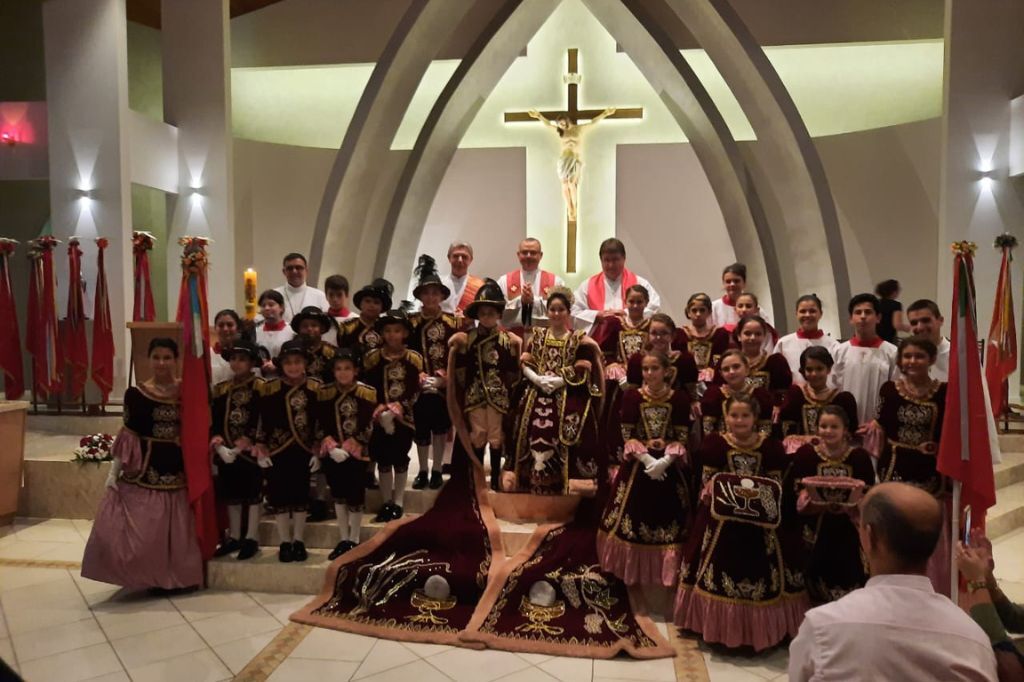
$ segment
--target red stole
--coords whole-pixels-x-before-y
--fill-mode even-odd
[[[606,291],[603,272],[600,272],[588,279],[587,293],[588,307],[594,310],[601,311],[605,309],[605,291]],[[623,308],[625,308],[625,300],[628,289],[632,286],[637,284],[637,276],[625,267],[621,276],[622,280],[620,290]]]
[[[517,269],[506,274],[506,286],[509,299],[514,298],[520,295],[522,291],[521,274],[521,270]],[[545,299],[555,282],[555,274],[541,269],[540,274],[540,291],[535,293],[535,295]]]
[[[479,290],[484,283],[483,279],[467,274],[467,279],[463,294],[460,300],[456,306],[456,312],[461,313],[469,304],[473,302]]]

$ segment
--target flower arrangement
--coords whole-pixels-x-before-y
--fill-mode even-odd
[[[177,241],[183,248],[183,253],[181,259],[183,271],[196,274],[204,272],[208,264],[207,255],[205,249],[210,242],[209,238],[198,236],[184,236]]]
[[[114,439],[113,435],[102,433],[97,433],[81,438],[78,448],[73,451],[74,457],[73,461],[81,463],[99,463],[112,460],[111,449]]]
[[[977,247],[975,243],[968,241],[959,241],[951,244],[952,251],[955,255],[974,256]]]
[[[147,231],[134,231],[132,234],[133,253],[138,253],[153,250],[156,237]]]
[[[95,243],[100,250],[102,250],[108,247],[109,243],[108,239],[101,237],[95,239]]]
[[[1016,237],[1009,233],[1004,233],[997,236],[994,242],[994,247],[998,249],[1003,249],[1008,248],[1012,250],[1014,248],[1018,245],[1018,241]]]
[[[0,238],[0,254],[13,254],[17,247],[18,242],[16,240],[8,238]]]

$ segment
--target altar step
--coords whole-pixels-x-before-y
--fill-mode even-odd
[[[215,559],[208,564],[208,584],[212,589],[303,594],[315,595],[322,589],[330,551],[337,545],[339,535],[336,524],[332,521],[306,524],[304,541],[309,556],[306,562],[280,563],[277,558],[279,542],[276,527],[272,520],[263,519],[259,529],[260,554],[250,560],[240,561],[231,556]],[[524,547],[536,528],[536,524],[520,523],[498,520],[504,551],[509,558]],[[372,513],[364,516],[360,536],[361,542],[367,541],[387,525],[372,522]],[[406,517],[416,517],[420,514],[406,514]]]

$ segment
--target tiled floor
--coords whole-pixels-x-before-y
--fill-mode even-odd
[[[306,602],[306,596],[208,591],[167,599],[123,592],[115,587],[81,578],[77,569],[11,566],[0,563],[0,657],[14,665],[29,682],[129,681],[206,682],[230,679],[241,670],[288,624],[287,616]],[[468,650],[428,644],[400,643],[314,628],[271,675],[272,682],[295,680],[341,680],[443,682],[451,680],[473,682],[645,680],[671,682],[676,679],[672,661],[593,660]],[[91,525],[85,521],[20,519],[13,527],[0,528],[0,560],[78,561]],[[786,679],[786,651],[782,649],[752,659],[703,652],[713,682],[756,682]],[[997,573],[1010,597],[1024,602],[1024,532],[1021,528],[996,542]]]

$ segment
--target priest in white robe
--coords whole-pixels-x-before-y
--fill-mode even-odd
[[[275,289],[282,294],[284,301],[283,320],[290,323],[293,316],[297,314],[306,306],[316,306],[327,312],[329,308],[329,302],[324,291],[306,284],[307,271],[307,262],[305,257],[298,253],[291,253],[284,257],[282,271],[288,283]]]
[[[565,286],[562,278],[551,272],[539,269],[543,254],[541,243],[536,238],[528,237],[520,242],[517,251],[520,268],[501,276],[497,282],[507,301],[502,323],[505,327],[512,328],[525,326],[524,308],[529,309],[529,319],[531,324],[545,325],[547,320],[546,306],[545,302],[550,288]]]
[[[637,284],[644,286],[649,293],[649,303],[644,310],[647,317],[660,309],[660,297],[649,281],[633,273],[625,267],[626,257],[624,244],[618,238],[610,238],[601,243],[599,254],[603,271],[584,281],[577,289],[572,311],[577,329],[589,331],[596,321],[610,315],[625,315],[625,295],[632,285]]]

